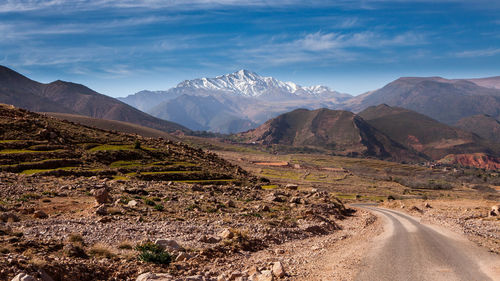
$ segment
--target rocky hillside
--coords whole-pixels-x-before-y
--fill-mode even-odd
[[[404,108],[412,110],[430,117],[441,122],[452,125],[462,118],[479,114],[487,114],[495,118],[500,117],[500,90],[494,87],[486,87],[486,82],[489,81],[494,84],[491,79],[485,79],[472,82],[467,80],[450,80],[438,77],[408,77],[398,79],[388,84],[381,89],[358,96],[351,99],[345,103],[344,108],[357,112],[361,111],[371,106],[376,106],[382,104]]]
[[[82,85],[63,81],[57,81],[47,84],[40,83],[32,80],[4,66],[0,66],[0,102],[37,112],[54,112],[76,114],[105,119],[113,120],[124,121],[168,132],[181,131],[189,131],[184,127],[177,124],[156,118],[115,99],[98,93]]]
[[[294,277],[299,273],[291,266],[298,263],[293,260],[276,259],[276,254],[295,249],[289,246],[278,247],[283,244],[320,235],[339,233],[339,240],[344,239],[351,232],[341,230],[341,221],[355,221],[356,229],[373,223],[374,217],[352,218],[353,210],[348,209],[330,193],[310,188],[300,188],[296,185],[283,186],[264,184],[265,179],[257,180],[238,167],[211,153],[162,139],[150,139],[91,128],[6,105],[0,106],[0,280],[139,280],[200,280],[233,280],[237,278],[259,280]],[[249,256],[261,249],[260,258],[249,262]]]
[[[26,175],[81,176],[101,176],[106,178],[127,180],[136,178],[147,180],[161,179],[175,181],[185,181],[205,183],[218,182],[224,183],[238,181],[246,177],[245,172],[214,155],[205,153],[200,150],[191,148],[185,145],[162,139],[151,139],[100,130],[26,111],[6,105],[0,105],[0,171],[18,173]]]
[[[485,139],[495,142],[500,143],[500,121],[488,115],[481,114],[479,115],[472,116],[460,119],[455,125],[457,127],[462,129],[466,131],[472,132]]]
[[[404,145],[428,156],[432,159],[438,160],[449,154],[480,153],[486,153],[495,156],[499,155],[498,146],[494,145],[472,133],[444,124],[426,116],[413,111],[397,107],[392,107],[384,104],[382,105],[370,107],[358,114],[371,125],[391,138]]]
[[[277,145],[320,149],[342,155],[361,156],[371,156],[396,160],[421,159],[417,155],[391,139],[351,112],[322,109],[314,110],[298,109],[270,120],[256,129],[237,135],[247,143],[257,143],[265,145]]]

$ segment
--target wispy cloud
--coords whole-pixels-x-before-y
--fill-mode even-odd
[[[487,48],[489,49],[470,50],[454,53],[454,56],[464,58],[486,57],[494,56],[500,54],[500,48]]]
[[[426,35],[409,32],[398,34],[391,36],[381,33],[370,31],[365,32],[343,33],[326,33],[318,32],[306,34],[297,39],[283,38],[269,38],[267,43],[256,46],[252,45],[248,45],[234,54],[246,63],[257,61],[275,65],[284,65],[305,62],[316,62],[322,64],[328,64],[334,62],[344,62],[362,60],[371,60],[376,59],[381,60],[381,58],[369,58],[366,54],[366,50],[377,52],[379,50],[396,47],[415,46],[427,44],[428,40]],[[258,43],[267,39],[259,38]]]

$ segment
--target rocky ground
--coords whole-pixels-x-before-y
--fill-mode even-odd
[[[267,190],[258,185],[248,186],[223,186],[134,180],[124,181],[101,178],[29,176],[3,172],[0,176],[0,280],[9,280],[22,272],[43,280],[118,280],[136,280],[140,274],[149,272],[170,274],[165,280],[272,280],[278,278],[300,280],[307,274],[315,274],[304,269],[316,257],[333,252],[328,249],[357,234],[374,220],[372,215],[346,208],[340,201],[326,192],[289,185]],[[171,254],[171,262],[162,264],[140,260],[141,246],[153,245]],[[140,280],[153,280],[151,276],[143,275]]]
[[[494,253],[500,254],[500,215],[490,216],[492,206],[496,206],[499,202],[488,200],[455,199],[451,200],[418,200],[395,200],[386,202],[381,206],[400,210],[421,218],[422,222],[442,226],[458,233],[463,234],[472,241]]]

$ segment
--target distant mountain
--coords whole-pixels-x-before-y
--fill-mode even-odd
[[[490,141],[500,143],[500,121],[488,115],[480,114],[481,115],[476,115],[460,119],[455,125],[457,127],[462,129],[466,131],[472,132],[482,137],[482,138],[490,140]]]
[[[352,96],[339,93],[324,86],[303,87],[291,82],[283,82],[271,77],[264,77],[247,70],[241,70],[234,73],[211,78],[203,78],[183,81],[173,88],[166,91],[153,92],[143,91],[119,100],[144,110],[158,117],[177,122],[194,130],[207,130],[225,133],[241,132],[253,128],[271,118],[294,109],[303,107],[313,109],[324,107],[334,108]]]
[[[359,113],[362,118],[371,125],[392,139],[406,146],[424,154],[435,160],[438,160],[450,154],[483,153],[500,156],[497,146],[491,144],[487,141],[474,134],[439,122],[431,118],[416,112],[402,108],[396,107],[391,107],[384,104],[377,106],[372,106]]]
[[[186,128],[178,124],[156,118],[113,98],[98,93],[82,85],[63,81],[57,81],[47,84],[40,83],[32,80],[4,66],[0,66],[0,103],[4,103],[27,109],[32,111],[43,112],[53,112],[75,114],[83,115],[103,119],[123,121],[132,123],[168,132],[172,132],[177,130],[184,131],[190,131]]]
[[[483,78],[467,79],[465,79],[476,84],[483,87],[496,89],[500,89],[500,76],[496,76],[496,77]]]
[[[375,106],[381,104],[406,108],[420,113],[450,125],[454,124],[462,118],[479,114],[487,114],[496,118],[500,118],[500,90],[495,88],[497,78],[450,80],[438,77],[418,78],[420,77],[408,77],[398,79],[378,90],[367,93],[353,98],[344,103],[343,108],[357,112],[361,111],[370,106]]]
[[[299,109],[283,114],[268,121],[256,129],[237,135],[243,141],[249,143],[257,143],[265,145],[278,145],[294,147],[319,148],[342,155],[361,156],[372,156],[383,159],[402,160],[417,160],[422,158],[402,145],[391,139],[373,127],[358,116],[348,111],[338,111],[326,109],[312,110]]]

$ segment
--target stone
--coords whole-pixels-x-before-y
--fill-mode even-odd
[[[7,222],[18,222],[20,220],[18,216],[15,214],[11,212],[5,212],[1,214],[0,215],[0,221]]]
[[[97,203],[100,204],[104,204],[112,201],[112,200],[107,189],[105,188],[101,188],[99,189],[95,189],[93,192],[94,197]]]
[[[298,185],[294,184],[288,184],[284,186],[286,187],[284,188],[292,190],[296,190],[298,189]]]
[[[500,205],[496,205],[492,206],[490,211],[489,216],[500,216]]]
[[[175,240],[161,239],[157,239],[155,242],[156,245],[160,246],[162,249],[170,252],[174,251],[178,251],[182,249],[182,248]]]
[[[204,236],[206,235],[202,236],[200,240],[199,241],[204,243],[215,244],[219,242],[220,242],[221,239],[217,237],[209,236]]]
[[[107,215],[107,206],[103,204],[104,205],[100,205],[96,210],[95,213],[98,215],[103,216]]]
[[[193,275],[195,276],[191,276],[185,277],[185,279],[183,280],[188,281],[203,281],[203,276],[199,275]]]
[[[226,229],[220,233],[219,236],[224,239],[232,239],[234,237],[234,233],[230,230],[228,229]]]
[[[226,207],[230,207],[232,208],[236,207],[235,203],[231,200],[227,200],[229,201],[226,201],[224,205],[228,206]]]
[[[38,210],[34,212],[33,217],[36,218],[40,219],[44,219],[48,218],[48,216],[45,212],[41,210]]]
[[[14,277],[11,281],[36,281],[36,279],[32,276],[24,273],[20,273]]]
[[[274,277],[271,270],[264,270],[254,278],[254,281],[274,281]]]
[[[138,205],[138,202],[136,200],[132,200],[128,202],[127,205],[127,206],[132,207],[134,207]]]
[[[184,252],[182,252],[176,257],[175,261],[185,261],[190,259],[191,257],[191,256]]]
[[[153,281],[151,280],[158,281],[171,281],[176,280],[169,274],[164,273],[160,273],[154,274],[156,273],[147,272],[149,273],[144,273],[138,276],[136,280],[137,281]]]
[[[284,269],[282,263],[278,261],[278,262],[273,263],[272,270],[273,275],[276,277],[281,278],[285,276],[286,274]]]
[[[432,207],[427,201],[424,206],[426,208],[432,208]]]

